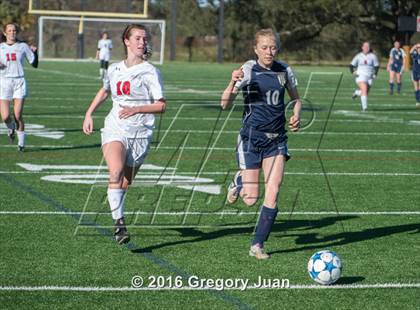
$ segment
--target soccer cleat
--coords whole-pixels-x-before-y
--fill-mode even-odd
[[[8,133],[7,133],[9,140],[10,143],[14,143],[12,142],[14,141],[16,134],[14,127],[13,129],[8,129]]]
[[[241,184],[237,184],[242,182],[239,180],[241,177],[241,171],[238,171],[233,178],[233,179],[228,188],[227,197],[227,202],[231,204],[235,203],[239,196],[240,189],[239,191],[237,187],[241,187]]]
[[[354,92],[351,98],[354,100],[359,96],[355,93],[357,92]]]
[[[420,102],[417,102],[416,105],[417,108],[420,108]]]
[[[124,223],[124,218],[119,218],[121,219],[116,220],[114,227],[115,227],[114,234],[115,240],[116,240],[118,244],[123,244],[129,242],[130,238],[130,236]]]
[[[24,152],[24,146],[22,146],[18,145],[18,151],[22,153]]]
[[[258,245],[253,245],[252,247],[251,245],[249,252],[249,256],[254,257],[259,260],[263,260],[271,258],[270,257],[270,255],[265,252],[264,248],[259,247]]]

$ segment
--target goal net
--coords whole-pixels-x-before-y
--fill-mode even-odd
[[[100,18],[92,18],[84,17],[81,24],[81,17],[66,17],[40,16],[38,25],[39,30],[39,56],[43,59],[65,60],[72,59],[94,59],[96,55],[98,40],[100,39],[102,32],[106,31],[113,43],[112,55],[111,60],[120,60],[126,57],[121,39],[122,32],[128,24],[135,23],[143,24],[150,30],[151,36],[151,42],[153,53],[151,58],[151,62],[159,64],[163,64],[164,52],[165,28],[165,20],[122,19]]]

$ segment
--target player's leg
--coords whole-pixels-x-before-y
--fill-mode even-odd
[[[10,116],[10,101],[8,100],[2,100],[4,99],[0,100],[0,112],[3,123],[4,122],[8,129],[8,133],[7,133],[10,143],[14,141],[15,135],[15,124]]]
[[[104,60],[102,59],[100,59],[100,64],[99,75],[99,79],[103,79],[104,75]]]
[[[396,74],[397,84],[397,93],[400,94],[401,94],[402,83],[401,82],[401,73],[397,72]]]
[[[16,124],[16,131],[18,139],[18,150],[22,152],[24,151],[25,139],[25,127],[23,118],[22,113],[23,115],[24,99],[14,99],[14,116]]]
[[[109,60],[105,60],[104,62],[104,66],[103,71],[104,69],[103,73],[103,77],[104,77],[106,76],[109,65]]]
[[[261,209],[255,233],[255,236],[252,242],[250,250],[250,255],[260,259],[266,259],[270,256],[264,252],[264,243],[268,238],[276,218],[278,212],[277,203],[277,199],[284,172],[285,160],[285,155],[277,155],[272,157],[264,158],[262,167],[264,172],[265,188],[265,192],[264,203]]]
[[[415,93],[416,103],[416,107],[420,107],[420,79],[418,80],[413,80],[413,82]]]
[[[102,149],[104,157],[108,167],[109,173],[108,189],[107,192],[108,200],[112,215],[112,217],[115,222],[115,229],[114,234],[117,242],[121,244],[129,241],[129,236],[127,233],[124,222],[124,202],[126,191],[123,187],[124,179],[124,173],[126,153],[126,146],[120,141],[112,141],[103,145]]]
[[[368,107],[368,101],[367,99],[369,88],[367,81],[359,81],[358,84],[361,94],[360,98],[361,98],[362,111],[366,111]]]
[[[392,67],[389,72],[389,94],[392,95],[393,95],[394,89],[394,83],[395,73],[392,69]]]

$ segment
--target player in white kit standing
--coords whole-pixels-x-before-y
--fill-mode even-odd
[[[3,32],[6,40],[0,44],[0,105],[1,117],[8,129],[8,135],[10,142],[13,142],[15,135],[15,130],[17,131],[18,141],[18,150],[24,152],[25,139],[24,122],[22,116],[25,96],[27,96],[27,90],[26,81],[24,76],[23,63],[25,58],[35,69],[38,65],[37,47],[33,46],[29,47],[26,43],[17,40],[18,26],[13,23],[9,23],[4,26]],[[15,122],[13,122],[10,113],[10,107],[12,100],[14,103],[14,116]]]
[[[154,127],[154,114],[164,113],[166,105],[163,93],[163,83],[158,70],[147,61],[149,33],[145,26],[137,24],[133,24],[126,27],[123,33],[122,38],[127,56],[125,60],[111,65],[105,78],[103,86],[98,92],[87,110],[83,125],[84,134],[90,135],[93,131],[92,113],[105,101],[110,93],[112,97],[113,106],[106,118],[102,132],[102,150],[109,170],[108,199],[115,225],[115,239],[120,244],[128,242],[130,238],[124,222],[124,200],[126,192],[147,155]]]
[[[355,56],[352,61],[350,65],[350,70],[352,74],[356,76],[355,80],[359,88],[359,89],[354,92],[352,98],[354,99],[358,96],[360,96],[361,100],[362,111],[367,111],[368,105],[368,94],[373,82],[377,75],[379,68],[379,64],[377,56],[371,51],[370,44],[369,42],[364,42],[362,45],[362,51]]]
[[[108,69],[110,59],[111,55],[111,51],[113,47],[111,38],[110,40],[107,32],[103,32],[101,38],[98,42],[97,52],[96,55],[96,59],[99,59],[100,63],[99,78],[103,79]]]

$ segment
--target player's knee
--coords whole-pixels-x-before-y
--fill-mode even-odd
[[[258,197],[257,196],[245,195],[242,198],[243,202],[248,206],[252,206],[255,205],[258,199]]]

